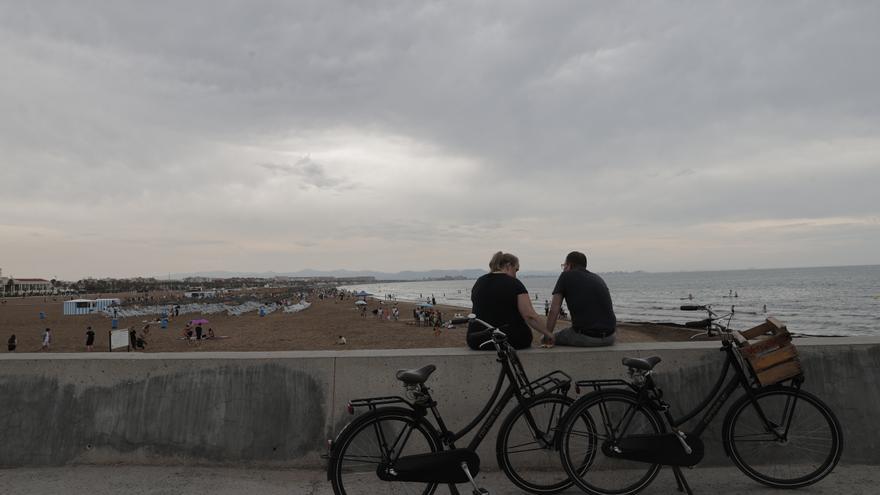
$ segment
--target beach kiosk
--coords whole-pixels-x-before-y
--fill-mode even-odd
[[[103,310],[114,305],[118,305],[121,304],[121,300],[117,298],[106,298],[102,299],[76,299],[63,302],[63,315],[84,315]]]
[[[63,304],[63,315],[84,315],[92,313],[95,309],[95,301],[86,299],[75,299],[73,300],[65,301]]]

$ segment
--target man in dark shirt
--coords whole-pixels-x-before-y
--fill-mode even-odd
[[[616,317],[614,313],[610,294],[606,284],[600,276],[586,269],[587,262],[585,254],[575,251],[568,254],[553,292],[553,297],[547,321],[547,332],[553,332],[564,299],[571,314],[571,326],[555,333],[555,345],[562,345],[588,347],[608,346],[613,344],[615,339]]]
[[[92,351],[94,343],[95,337],[95,332],[93,331],[91,325],[87,327],[85,347],[87,351]]]

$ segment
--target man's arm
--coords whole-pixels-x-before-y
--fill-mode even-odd
[[[557,293],[552,295],[553,296],[547,320],[546,327],[547,332],[551,334],[554,332],[556,324],[561,308],[563,298],[562,294]]]

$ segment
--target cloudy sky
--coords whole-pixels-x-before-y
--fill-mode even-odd
[[[545,2],[485,1],[449,2],[87,1],[65,2],[0,0],[0,265],[5,275],[59,277],[152,275],[210,270],[372,269],[385,271],[483,267],[496,249],[519,254],[523,270],[552,270],[572,248],[587,252],[594,270],[697,270],[880,263],[880,2]]]

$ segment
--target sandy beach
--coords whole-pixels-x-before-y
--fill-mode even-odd
[[[311,307],[299,313],[274,312],[262,317],[256,311],[235,317],[222,313],[203,316],[210,321],[203,329],[212,328],[218,339],[189,342],[181,338],[187,321],[202,317],[196,314],[186,314],[170,320],[168,329],[163,329],[149,317],[120,318],[119,327],[141,329],[150,322],[150,330],[145,350],[139,352],[256,351],[325,350],[464,347],[466,327],[462,324],[453,329],[442,328],[437,336],[432,328],[416,326],[411,315],[415,303],[398,302],[400,321],[376,319],[369,310],[364,318],[352,300],[322,299],[311,297]],[[53,343],[49,352],[85,352],[85,330],[90,325],[96,334],[94,352],[108,352],[111,319],[100,314],[63,316],[63,297],[29,297],[25,298],[7,298],[0,306],[0,338],[3,344],[1,352],[6,352],[6,341],[13,332],[18,338],[17,352],[40,352],[42,333],[47,327],[52,329]],[[617,342],[684,341],[695,333],[685,329],[638,323],[619,323]],[[468,308],[438,305],[446,320],[456,313],[468,314]],[[336,345],[339,335],[346,337],[347,345]],[[370,309],[378,307],[378,300],[368,300]],[[125,295],[105,295],[123,298],[123,304],[127,304]],[[44,320],[39,318],[40,311],[45,314]],[[559,322],[558,327],[563,327],[566,322]],[[158,297],[175,297],[167,294]]]

